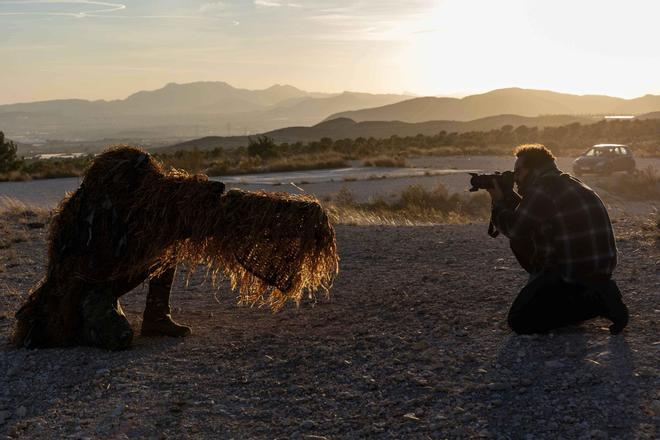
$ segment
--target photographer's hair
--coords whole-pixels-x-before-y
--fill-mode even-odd
[[[549,149],[541,144],[524,144],[517,147],[514,151],[514,155],[522,160],[523,163],[526,168],[536,169],[547,164],[555,162],[555,157]]]

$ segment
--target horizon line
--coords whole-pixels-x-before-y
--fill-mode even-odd
[[[412,99],[419,98],[447,98],[462,99],[466,97],[487,94],[495,91],[516,89],[522,90],[548,92],[562,94],[578,96],[602,96],[626,100],[632,100],[642,98],[646,96],[660,96],[650,92],[630,98],[602,93],[575,93],[550,89],[538,88],[530,88],[518,86],[512,86],[500,87],[486,90],[429,94],[421,94],[416,92],[408,91],[397,92],[391,91],[383,91],[379,92],[350,90],[330,91],[306,90],[291,84],[281,83],[275,83],[269,86],[261,88],[249,88],[235,85],[223,80],[198,80],[200,81],[182,82],[180,83],[172,81],[166,83],[160,87],[153,89],[143,89],[135,91],[122,98],[100,98],[92,99],[88,98],[68,97],[45,99],[39,99],[31,101],[24,101],[0,103],[0,106],[43,103],[45,102],[74,100],[90,102],[104,102],[123,101],[138,93],[145,92],[152,92],[160,90],[171,85],[175,85],[182,86],[201,83],[223,83],[235,89],[242,89],[250,91],[263,91],[275,87],[291,87],[306,93],[315,94],[340,95],[346,93],[356,93],[376,95],[395,95],[408,96]]]

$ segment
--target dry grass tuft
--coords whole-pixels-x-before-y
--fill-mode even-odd
[[[357,202],[353,194],[344,187],[333,197],[329,210],[331,220],[336,223],[359,225],[428,225],[446,223],[460,224],[487,220],[490,213],[490,200],[487,194],[481,193],[467,195],[449,194],[444,186],[440,184],[433,190],[429,191],[418,185],[409,186],[392,201],[380,198],[367,202]]]
[[[393,157],[381,155],[373,158],[368,158],[362,161],[363,166],[372,167],[398,167],[400,168],[408,166],[405,157],[399,156],[393,156]]]
[[[43,220],[47,219],[49,213],[48,209],[38,206],[25,204],[25,203],[10,197],[4,196],[0,196],[0,218],[6,221],[22,221]]]
[[[653,241],[656,247],[660,248],[660,211],[656,211],[652,215],[645,223],[642,227],[645,234],[650,237]]]
[[[11,245],[17,243],[26,242],[30,239],[27,229],[32,229],[44,227],[48,216],[48,210],[41,207],[28,205],[15,199],[4,196],[0,196],[0,249],[9,249]]]
[[[598,183],[611,194],[622,198],[626,200],[660,200],[660,174],[657,169],[650,166],[631,175],[625,174],[617,176],[612,179],[604,179]]]

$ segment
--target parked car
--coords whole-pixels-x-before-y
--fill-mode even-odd
[[[633,174],[636,170],[635,162],[629,146],[620,144],[597,144],[578,157],[573,163],[573,170],[575,175],[579,176],[586,173],[605,174],[620,171],[624,171]]]

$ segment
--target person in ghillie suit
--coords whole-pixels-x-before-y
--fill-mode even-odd
[[[38,347],[90,345],[113,350],[124,349],[132,345],[133,331],[121,308],[118,299],[148,279],[149,287],[141,332],[143,336],[187,336],[191,329],[172,320],[169,298],[177,264],[186,263],[190,274],[200,264],[206,265],[214,282],[221,271],[230,278],[233,289],[240,284],[240,303],[265,304],[276,310],[290,299],[298,302],[304,290],[311,291],[320,286],[328,290],[338,269],[334,231],[318,201],[312,197],[270,193],[252,193],[236,190],[225,193],[224,183],[211,181],[204,175],[191,175],[179,170],[165,171],[160,163],[147,153],[134,147],[120,146],[108,150],[96,158],[86,172],[79,189],[64,199],[56,210],[50,225],[47,274],[16,314],[17,324],[12,339],[15,346]]]

